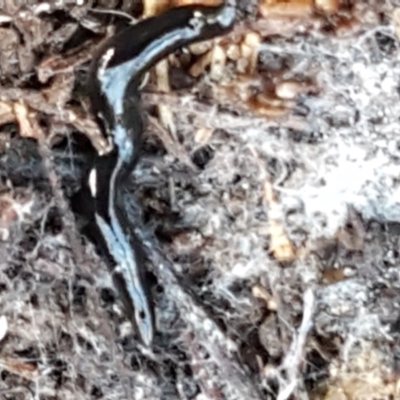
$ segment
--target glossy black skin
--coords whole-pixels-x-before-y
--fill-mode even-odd
[[[92,235],[98,247],[113,269],[113,275],[120,290],[127,310],[144,344],[149,346],[153,339],[155,328],[153,305],[145,279],[143,261],[139,244],[129,225],[122,199],[122,189],[138,159],[144,128],[144,122],[140,99],[139,86],[144,73],[152,66],[166,56],[183,46],[223,34],[230,30],[234,20],[234,9],[227,7],[186,6],[172,9],[127,28],[105,42],[96,53],[90,69],[89,86],[92,111],[104,134],[113,143],[113,149],[110,153],[97,158],[92,172],[90,185],[94,207],[94,224]]]

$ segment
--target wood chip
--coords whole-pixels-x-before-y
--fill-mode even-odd
[[[13,104],[14,113],[19,125],[20,129],[20,134],[22,137],[33,138],[38,140],[39,138],[37,130],[34,129],[31,122],[31,118],[27,107],[23,101],[21,101]]]
[[[15,114],[14,116],[12,105],[9,103],[0,101],[0,125],[10,123],[15,121]]]
[[[310,16],[313,11],[313,0],[262,0],[259,5],[259,10],[260,14],[264,17],[303,17]]]

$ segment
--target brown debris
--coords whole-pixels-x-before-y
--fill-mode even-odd
[[[353,251],[362,251],[364,246],[365,236],[365,228],[362,221],[353,208],[349,208],[349,219],[346,226],[340,228],[337,234],[337,238],[340,244],[348,250]]]
[[[0,102],[0,125],[3,125],[14,121],[15,118],[13,113],[13,109],[11,104],[6,102]]]
[[[296,251],[293,245],[284,230],[278,204],[270,182],[267,179],[264,185],[264,198],[269,210],[269,227],[270,239],[269,248],[272,256],[280,262],[289,262],[294,260],[296,256]]]
[[[390,398],[397,399],[400,395],[400,382],[398,376],[391,376],[389,370],[384,364],[381,354],[374,349],[366,347],[352,354],[350,359],[345,363],[337,365],[331,365],[331,383],[326,394],[323,398],[325,400],[371,400],[385,398]]]
[[[231,34],[178,52],[155,68],[145,81],[142,99],[149,118],[143,155],[128,187],[125,200],[128,208],[138,201],[145,223],[132,210],[130,222],[143,242],[150,268],[159,283],[153,285],[159,331],[153,349],[142,348],[123,312],[109,272],[90,244],[81,238],[63,191],[76,193],[80,155],[69,149],[52,149],[59,139],[77,131],[89,138],[101,154],[111,149],[91,116],[82,90],[91,53],[119,18],[149,16],[173,6],[193,4],[194,0],[144,1],[143,5],[132,0],[87,2],[34,2],[5,0],[0,13],[0,138],[0,293],[1,394],[21,398],[124,398],[156,400],[166,396],[188,399],[278,399],[371,400],[400,397],[397,366],[398,340],[398,191],[398,61],[398,10],[388,2],[324,0],[285,0],[236,1],[238,21]],[[350,169],[359,156],[357,174]],[[213,5],[219,1],[206,0],[195,3]]]
[[[149,16],[157,14],[169,8],[181,6],[196,5],[196,4],[200,5],[209,6],[218,6],[223,2],[220,0],[144,0],[143,3],[144,10],[143,15],[145,16]]]
[[[24,361],[12,358],[0,358],[0,368],[17,375],[25,379],[32,381],[39,377],[39,372],[37,367],[33,363],[25,362]]]
[[[31,90],[19,89],[10,89],[0,88],[0,101],[9,104],[15,103],[22,99],[30,109],[43,113],[53,118],[55,122],[60,122],[74,126],[77,130],[84,134],[91,140],[94,147],[98,150],[100,154],[110,151],[110,145],[103,135],[97,124],[91,116],[86,113],[86,115],[81,111],[68,107],[61,108],[47,101],[45,96],[43,93]],[[67,88],[70,88],[71,81],[68,82]],[[54,100],[57,101],[57,96],[54,94]],[[62,101],[65,101],[65,97],[61,97]],[[54,82],[57,88],[57,81]]]
[[[42,139],[40,135],[41,135],[41,130],[35,129],[38,126],[34,126],[32,122],[32,115],[30,115],[29,111],[26,105],[22,102],[16,102],[13,106],[15,116],[17,121],[19,125],[20,130],[19,132],[22,137],[32,138],[37,140]]]
[[[0,67],[1,75],[4,76],[10,75],[17,72],[18,64],[18,48],[19,40],[17,32],[13,30],[5,28],[0,28],[0,35],[1,39],[0,48]]]
[[[255,297],[263,300],[268,310],[273,311],[277,311],[277,304],[276,299],[274,299],[272,295],[262,286],[258,284],[252,287],[252,295]]]
[[[271,17],[306,17],[310,16],[313,10],[313,0],[261,0],[259,4],[259,11],[262,16],[270,18]]]
[[[182,6],[189,5],[198,4],[206,6],[218,6],[222,4],[224,2],[220,0],[172,0],[173,7],[174,6]]]
[[[89,43],[89,45],[84,45],[80,48],[76,50],[71,54],[67,56],[63,55],[55,55],[45,59],[38,65],[36,69],[38,78],[41,83],[45,83],[49,81],[49,79],[58,74],[64,74],[68,73],[72,76],[74,76],[75,67],[76,68],[87,62],[91,60],[93,49],[93,43]]]
[[[340,0],[314,0],[315,2],[315,6],[320,10],[328,14],[332,14],[338,11],[340,6]]]

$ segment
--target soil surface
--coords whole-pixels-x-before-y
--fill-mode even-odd
[[[141,159],[126,185],[126,208],[147,257],[148,283],[153,294],[158,328],[151,350],[143,346],[125,314],[109,269],[86,237],[74,201],[93,159],[106,144],[89,112],[86,82],[91,55],[102,40],[131,21],[126,16],[141,17],[144,9],[140,1],[70,1],[0,0],[0,399],[61,399],[281,399],[369,400],[400,399],[400,254],[399,249],[400,219],[400,7],[395,1],[382,0],[302,1],[239,1],[234,32],[200,47],[183,50],[170,57],[164,66],[171,90],[162,89],[160,74],[152,70],[143,87],[143,105],[148,119]]]

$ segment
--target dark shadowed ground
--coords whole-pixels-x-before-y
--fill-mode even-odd
[[[365,400],[400,399],[399,367],[400,345],[400,47],[400,5],[393,0],[343,1],[330,13],[298,1],[289,16],[268,8],[266,0],[260,17],[254,1],[239,1],[237,24],[233,33],[202,50],[183,51],[168,60],[172,92],[162,94],[153,73],[142,93],[149,123],[142,158],[127,187],[126,206],[148,257],[149,280],[155,299],[159,332],[151,350],[143,348],[124,313],[107,267],[79,231],[80,221],[72,214],[70,198],[77,192],[92,156],[105,145],[89,113],[85,83],[91,54],[101,39],[127,22],[123,17],[89,10],[120,10],[140,18],[140,1],[57,1],[0,0],[0,399],[61,399],[288,399]],[[168,130],[158,118],[160,103],[173,121]]]

